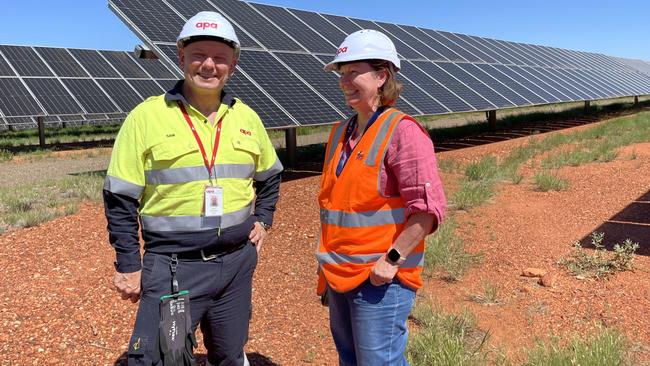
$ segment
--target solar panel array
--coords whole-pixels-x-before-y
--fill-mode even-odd
[[[43,115],[47,124],[62,125],[94,120],[104,123],[120,122],[131,108],[148,96],[168,91],[182,74],[178,66],[175,38],[187,19],[202,10],[217,10],[233,23],[243,48],[237,71],[226,88],[257,110],[267,128],[281,128],[330,123],[351,114],[338,87],[337,73],[322,71],[322,66],[333,58],[334,52],[346,35],[364,28],[378,30],[388,35],[396,45],[403,66],[398,77],[406,86],[396,106],[413,115],[457,113],[576,101],[583,101],[650,94],[650,64],[644,61],[621,59],[598,54],[459,34],[412,26],[367,20],[234,0],[109,0],[109,7],[159,56],[160,60],[138,59],[128,52],[20,46],[0,46],[0,129],[36,126],[34,116]]]
[[[481,111],[562,102],[581,101],[650,94],[650,76],[618,59],[599,54],[457,34],[412,26],[386,23],[233,0],[109,0],[109,6],[139,37],[171,66],[177,64],[175,38],[185,21],[199,11],[212,10],[225,15],[233,24],[242,44],[242,55],[238,67],[239,76],[228,84],[244,101],[262,107],[257,109],[267,128],[330,123],[351,113],[338,88],[337,74],[322,72],[323,65],[333,58],[333,54],[346,35],[361,29],[375,29],[387,34],[395,44],[402,62],[402,70],[398,76],[405,86],[397,107],[414,115]]]
[[[179,79],[175,69],[171,69],[159,60],[139,59],[130,53],[121,51],[103,51],[80,49],[0,45],[0,130],[5,130],[11,127],[16,129],[37,127],[35,116],[44,116],[45,124],[52,126],[73,125],[85,123],[120,123],[131,109],[149,96],[162,94],[169,86]]]

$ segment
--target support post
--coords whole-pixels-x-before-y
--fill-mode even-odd
[[[587,114],[589,113],[590,109],[590,100],[589,102],[588,100],[584,102],[584,113]]]
[[[634,107],[638,107],[639,103],[639,98],[638,96],[634,96]]]
[[[39,145],[41,149],[45,149],[45,131],[44,120],[44,116],[37,116],[37,121],[39,136]]]
[[[494,131],[496,130],[496,126],[497,120],[496,110],[491,110],[487,112],[488,118],[489,129],[492,131]]]
[[[293,168],[296,166],[297,158],[297,145],[296,128],[289,128],[285,130],[285,150],[286,154],[287,162],[286,162],[289,168]]]

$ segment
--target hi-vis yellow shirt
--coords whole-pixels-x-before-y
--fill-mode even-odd
[[[139,215],[143,231],[155,232],[196,231],[230,227],[244,222],[253,212],[255,193],[253,181],[262,181],[281,172],[283,169],[259,116],[249,107],[238,99],[224,94],[214,125],[200,112],[187,103],[180,93],[172,91],[164,95],[149,98],[134,109],[127,117],[117,137],[112,154],[104,189],[110,192],[127,196],[140,201]],[[209,162],[211,160],[216,130],[216,122],[223,117],[217,156],[212,176],[216,178],[216,185],[223,187],[223,217],[202,217],[204,188],[210,183],[208,171],[197,143],[177,103],[178,99],[182,101],[202,142]]]

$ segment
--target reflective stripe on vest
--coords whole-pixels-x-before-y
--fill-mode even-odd
[[[251,202],[244,208],[230,213],[226,213],[220,217],[186,216],[149,216],[141,215],[141,221],[143,230],[156,232],[171,231],[196,231],[220,228],[226,228],[243,223],[252,213],[253,203]]]
[[[340,122],[334,131],[332,139],[330,144],[327,158],[325,164],[329,165],[334,155],[335,150],[337,149],[337,145],[340,141],[343,135],[350,120],[346,122]]]
[[[186,167],[145,171],[145,181],[147,185],[174,184],[209,180],[208,172],[204,166],[194,166],[192,167]],[[218,164],[213,167],[213,176],[217,178],[236,178],[249,179],[253,178],[255,171],[255,166],[251,164]]]
[[[386,120],[381,126],[371,147],[367,155],[365,162],[365,164],[370,166],[374,166],[379,150],[387,135],[393,119],[401,115],[401,112],[395,111],[388,116]]]
[[[366,264],[373,263],[380,259],[385,253],[354,255],[348,255],[331,252],[325,253],[317,253],[317,260],[321,265],[330,264],[340,265],[349,263],[358,264]],[[423,266],[424,260],[424,252],[419,252],[417,253],[412,253],[408,255],[406,261],[399,268],[414,268]]]
[[[107,175],[105,179],[104,185],[103,189],[116,194],[120,194],[136,199],[140,199],[144,190],[144,186],[137,185],[115,177]]]
[[[389,224],[400,224],[404,223],[405,211],[403,207],[394,209],[360,212],[348,212],[333,210],[321,209],[320,212],[321,223],[343,227],[353,228],[360,227],[377,226]]]

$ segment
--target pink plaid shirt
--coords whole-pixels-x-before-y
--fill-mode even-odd
[[[447,203],[442,184],[438,174],[437,165],[433,144],[429,136],[423,132],[416,122],[409,119],[403,119],[399,123],[393,136],[390,145],[383,161],[380,180],[380,190],[383,195],[388,196],[400,195],[406,204],[406,219],[413,213],[424,212],[435,214],[438,223],[442,223]]]

